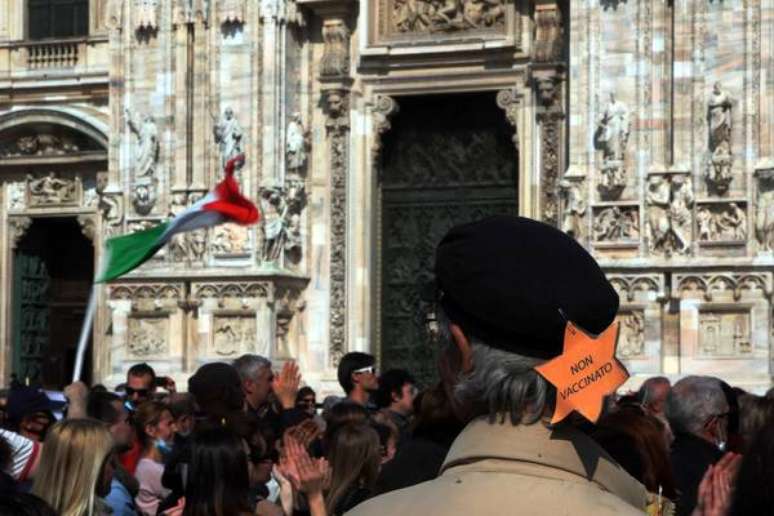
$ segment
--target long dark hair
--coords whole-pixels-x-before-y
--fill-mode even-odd
[[[208,427],[193,433],[191,444],[191,458],[185,494],[185,505],[184,516],[228,516],[253,513],[255,508],[251,507],[249,495],[250,490],[247,458],[243,441],[234,432],[222,427]]]
[[[345,424],[336,430],[331,439],[328,457],[332,474],[329,490],[326,499],[326,507],[329,514],[334,515],[349,509],[351,507],[346,507],[339,511],[337,506],[342,502],[346,503],[345,498],[356,490],[361,489],[372,493],[378,476],[381,458],[378,434],[369,424]]]
[[[730,516],[754,516],[771,514],[771,509],[774,504],[774,428],[774,418],[769,418],[766,423],[762,426],[744,454],[736,481],[730,512]]]

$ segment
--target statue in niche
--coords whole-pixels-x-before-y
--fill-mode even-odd
[[[300,215],[306,201],[305,189],[302,181],[288,182],[288,187],[284,188],[270,183],[261,190],[261,205],[264,218],[263,231],[263,244],[262,257],[265,262],[273,262],[278,263],[283,253],[296,263],[300,258],[302,242],[301,237],[301,219]]]
[[[602,150],[603,158],[601,173],[602,177],[598,189],[604,198],[618,198],[626,185],[625,156],[625,151],[630,132],[630,123],[629,110],[624,103],[616,99],[615,94],[611,92],[609,101],[598,122],[594,138],[596,148]]]
[[[708,102],[709,136],[709,147],[711,154],[710,162],[707,170],[706,179],[711,188],[720,194],[727,192],[732,179],[731,170],[733,161],[731,150],[732,112],[733,100],[727,92],[723,90],[721,85],[718,81],[714,86]]]
[[[46,205],[67,204],[77,202],[77,180],[73,179],[64,179],[57,177],[56,173],[52,171],[42,177],[36,178],[31,174],[27,174],[27,186],[31,205]]]
[[[566,180],[562,180],[559,185],[564,207],[561,229],[573,238],[580,239],[583,235],[583,219],[587,208],[580,185]]]
[[[763,191],[759,194],[755,226],[756,235],[762,250],[774,251],[774,189]]]
[[[142,124],[138,125],[134,120],[128,107],[125,111],[129,128],[138,137],[138,146],[135,152],[135,178],[153,177],[155,173],[157,164],[159,157],[159,148],[158,130],[153,115],[146,115],[143,119]]]
[[[670,198],[670,185],[664,176],[651,176],[648,180],[648,186],[646,194],[646,199],[648,214],[649,242],[652,251],[662,247],[666,242],[669,235],[670,229],[669,217],[668,213]]]
[[[308,136],[306,131],[303,125],[300,113],[296,112],[292,115],[287,127],[286,136],[286,151],[287,169],[289,173],[299,176],[301,171],[305,165],[307,158]]]
[[[708,208],[703,206],[697,211],[697,215],[698,237],[700,241],[710,241],[715,239],[715,235],[718,235],[716,220],[713,213]]]
[[[215,123],[213,130],[214,138],[219,147],[221,159],[221,168],[224,169],[226,164],[229,160],[243,152],[243,131],[231,107],[227,107],[220,121]]]

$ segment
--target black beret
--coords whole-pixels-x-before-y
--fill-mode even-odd
[[[440,292],[440,303],[450,320],[460,325],[469,335],[478,337],[490,346],[527,356],[548,359],[562,354],[565,324],[569,320],[593,335],[600,333],[612,323],[619,306],[618,296],[592,256],[570,236],[549,225],[522,217],[496,216],[481,221],[457,226],[451,229],[438,245],[435,265],[436,285]]]

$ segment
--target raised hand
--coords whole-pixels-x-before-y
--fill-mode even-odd
[[[301,381],[301,376],[297,365],[293,360],[285,363],[280,373],[275,375],[272,385],[272,390],[284,409],[290,409],[294,407],[296,398]]]

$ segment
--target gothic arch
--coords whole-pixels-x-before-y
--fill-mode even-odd
[[[109,139],[108,135],[109,129],[107,121],[99,117],[76,109],[61,107],[49,107],[43,108],[35,107],[14,109],[0,115],[0,134],[11,129],[28,125],[45,124],[62,126],[84,135],[96,142],[107,152]]]

